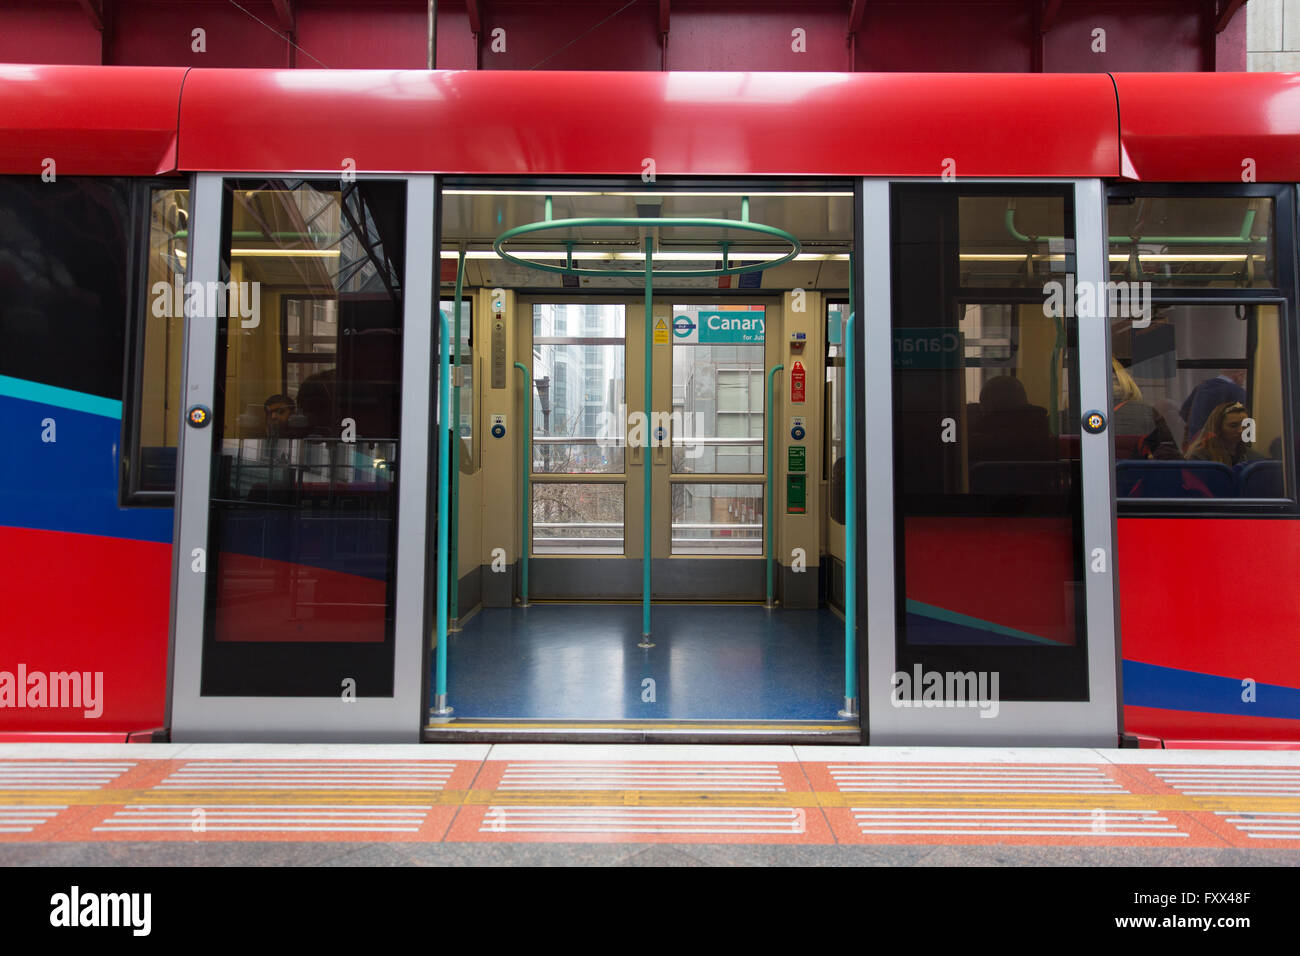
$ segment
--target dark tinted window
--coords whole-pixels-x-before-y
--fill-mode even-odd
[[[122,398],[122,358],[127,310],[129,181],[119,179],[68,178],[46,183],[38,177],[0,177],[0,344],[0,374],[117,400]]]

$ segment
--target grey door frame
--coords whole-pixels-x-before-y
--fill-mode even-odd
[[[996,719],[982,719],[980,708],[904,708],[891,705],[892,677],[896,668],[896,623],[892,378],[892,322],[890,180],[862,179],[863,208],[859,284],[862,315],[858,323],[864,383],[859,404],[866,449],[890,449],[890,454],[864,455],[867,662],[864,685],[869,743],[900,744],[1117,746],[1121,727],[1121,702],[1113,445],[1109,431],[1096,435],[1082,432],[1083,533],[1089,700],[1080,702],[1001,702]],[[1105,187],[1100,179],[1055,180],[968,179],[959,182],[1015,184],[1070,183],[1074,190],[1077,280],[1104,283],[1108,277]],[[1111,343],[1104,296],[1099,296],[1101,317],[1078,319],[1080,399],[1082,408],[1109,411]],[[944,182],[937,179],[910,179],[905,182]]]
[[[205,570],[195,570],[206,563],[213,429],[180,426],[176,485],[167,721],[173,741],[418,742],[425,722],[429,617],[427,601],[432,368],[436,298],[436,232],[439,219],[437,180],[433,175],[356,175],[359,180],[405,181],[407,188],[400,448],[394,636],[394,687],[392,697],[320,697],[243,697],[202,695],[200,686],[206,594]],[[187,282],[218,281],[220,259],[223,183],[227,179],[285,178],[283,173],[203,173],[193,176]],[[214,408],[217,331],[216,316],[186,316],[181,387],[183,410],[197,404]]]

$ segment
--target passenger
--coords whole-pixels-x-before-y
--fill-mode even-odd
[[[1189,449],[1187,457],[1193,460],[1214,461],[1231,466],[1251,461],[1266,460],[1266,457],[1242,439],[1244,423],[1249,416],[1246,407],[1239,402],[1229,401],[1220,405],[1210,412],[1199,437]]]
[[[1245,403],[1247,397],[1245,392],[1246,370],[1238,368],[1223,370],[1217,377],[1200,382],[1189,394],[1180,408],[1180,414],[1186,425],[1184,448],[1189,447],[1195,443],[1211,411],[1228,402]]]
[[[1143,401],[1141,391],[1127,370],[1113,357],[1112,362],[1112,390],[1113,408],[1111,428],[1115,437],[1116,457],[1123,459],[1147,459],[1176,460],[1182,457],[1164,418],[1154,407]]]
[[[265,401],[264,406],[266,418],[266,434],[268,438],[283,437],[287,435],[290,419],[293,414],[295,407],[293,400],[284,394],[274,394]]]
[[[972,462],[990,461],[1013,462],[1045,461],[1053,458],[1053,454],[1047,409],[1029,403],[1023,382],[1009,375],[999,375],[988,380],[981,389],[979,404],[970,408],[970,458]]]

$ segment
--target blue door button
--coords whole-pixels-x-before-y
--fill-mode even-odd
[[[804,439],[805,435],[805,429],[799,426],[796,426],[791,429],[791,438],[797,441]]]
[[[504,426],[500,424],[494,424],[491,428],[491,433],[493,437],[499,439],[504,437],[506,433],[506,430]]]

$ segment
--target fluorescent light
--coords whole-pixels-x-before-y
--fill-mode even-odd
[[[308,249],[300,250],[278,249],[232,249],[230,251],[231,256],[252,257],[316,258],[339,258],[342,250],[334,249]]]
[[[537,189],[525,190],[461,189],[443,189],[443,195],[496,196],[534,196],[539,198],[564,196],[597,197],[603,196],[649,198],[693,197],[764,198],[831,197],[850,198],[854,195],[851,191],[771,192],[759,189],[739,192],[691,191],[652,192],[648,191],[578,191]]]

